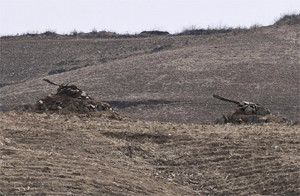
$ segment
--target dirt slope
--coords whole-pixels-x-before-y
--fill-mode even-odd
[[[163,36],[110,39],[97,38],[92,39],[57,37],[51,38],[30,38],[26,37],[1,39],[1,71],[0,108],[5,110],[19,104],[33,103],[38,99],[54,91],[55,89],[40,80],[46,77],[56,82],[73,83],[80,87],[99,100],[108,101],[120,113],[139,119],[191,123],[208,123],[213,121],[222,114],[231,110],[232,106],[213,99],[211,94],[219,94],[229,98],[248,101],[257,102],[267,107],[276,115],[283,116],[295,121],[299,121],[300,67],[299,43],[300,37],[299,30],[299,23],[294,25],[276,25],[268,27],[256,28],[246,31],[235,31],[227,33],[217,33],[206,35]]]
[[[274,195],[300,195],[300,159],[299,155],[300,145],[300,126],[271,125],[257,126],[232,126],[190,125],[127,120],[119,121],[102,118],[92,118],[73,116],[61,116],[54,114],[40,114],[26,113],[20,114],[12,112],[6,114],[0,113],[0,195],[208,195],[253,195],[257,194]]]

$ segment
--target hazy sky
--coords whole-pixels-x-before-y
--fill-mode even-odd
[[[223,26],[243,26],[248,27],[254,24],[268,25],[273,23],[275,19],[286,13],[300,12],[300,0],[0,0],[0,35],[4,35],[31,32],[42,32],[46,30],[53,30],[59,33],[69,33],[73,30],[88,32],[94,29],[113,31],[120,33],[138,33],[144,30],[165,30],[171,33],[179,32],[185,28],[193,26],[200,28]]]

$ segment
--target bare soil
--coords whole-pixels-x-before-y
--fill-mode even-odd
[[[0,195],[300,195],[300,137],[299,126],[271,124],[257,126],[251,125],[238,126],[228,125],[192,125],[129,120],[116,121],[103,117],[99,118],[89,117],[82,115],[69,115],[26,113],[9,112],[0,114]]]

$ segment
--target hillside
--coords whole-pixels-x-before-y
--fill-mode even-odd
[[[232,105],[220,102],[212,98],[212,94],[218,94],[234,99],[256,102],[267,107],[275,114],[296,121],[300,120],[299,103],[300,86],[299,23],[289,25],[290,20],[283,18],[279,24],[266,27],[255,27],[249,30],[238,30],[208,32],[197,35],[186,32],[181,35],[158,35],[121,37],[115,36],[110,37],[66,36],[53,35],[6,37],[2,37],[0,42],[1,48],[0,108],[5,111],[18,105],[33,104],[40,98],[55,91],[55,87],[50,86],[42,81],[43,77],[59,83],[70,83],[75,84],[97,99],[109,102],[119,113],[138,119],[188,123],[211,123],[218,117],[232,109]]]
[[[70,35],[59,35],[53,32],[0,37],[0,195],[173,195],[300,195],[300,111],[300,31],[299,15],[283,16],[273,25],[265,27],[255,26],[249,29],[224,29],[190,30],[174,35],[157,31],[146,31],[136,35],[120,35],[108,32],[74,33]],[[267,107],[276,115],[285,117],[296,122],[277,124],[272,123],[258,124],[227,124],[223,125],[211,124],[215,119],[232,110],[234,106],[212,97],[213,93],[239,101],[252,101]],[[32,110],[21,111],[20,109],[30,108],[30,104],[36,104]]]
[[[252,125],[241,126],[225,125],[190,125],[128,120],[118,121],[105,118],[90,118],[83,115],[66,116],[68,115],[21,113],[12,112],[4,114],[0,112],[0,195],[209,195],[300,195],[300,168],[299,145],[300,137],[299,126],[277,125],[273,124],[256,126]]]

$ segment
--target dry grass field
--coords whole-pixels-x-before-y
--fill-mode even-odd
[[[232,109],[232,105],[222,103],[212,98],[212,94],[217,94],[240,101],[250,101],[259,103],[269,108],[274,114],[285,117],[294,121],[299,121],[300,67],[300,57],[299,52],[300,42],[299,23],[290,25],[287,21],[278,25],[241,30],[238,29],[224,33],[216,32],[209,34],[191,35],[187,34],[179,35],[117,37],[109,38],[91,38],[68,36],[47,36],[43,35],[12,37],[2,37],[0,41],[1,47],[0,108],[5,111],[17,105],[32,104],[46,95],[54,92],[55,88],[42,81],[43,77],[59,83],[69,83],[74,84],[83,89],[96,99],[109,102],[119,113],[143,120],[154,120],[170,122],[191,123],[211,123],[218,117]]]
[[[278,125],[274,124],[237,126],[229,125],[216,125],[178,124],[132,120],[126,119],[119,121],[107,119],[73,115],[74,116],[51,114],[21,113],[12,112],[0,114],[0,195],[300,195],[300,132],[299,125]]]
[[[156,32],[145,32],[139,35],[121,35],[105,32],[70,35],[59,35],[49,32],[43,34],[0,37],[0,196],[13,195],[191,195],[300,195],[300,87],[300,14],[283,18],[271,26],[246,29],[197,31],[186,31],[181,34],[173,35]],[[89,94],[95,100],[108,102],[119,115],[115,118],[105,111],[92,115],[88,113],[69,113],[63,114],[38,111],[9,111],[13,108],[35,103],[50,94],[54,94],[57,88],[41,80],[45,78],[60,84],[74,84]],[[287,124],[275,124],[213,125],[214,120],[233,109],[232,105],[213,98],[213,93],[239,101],[251,101],[267,107],[276,115],[285,117],[295,122]]]

